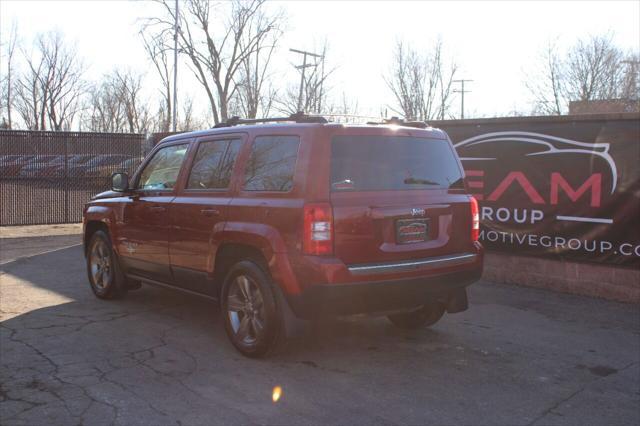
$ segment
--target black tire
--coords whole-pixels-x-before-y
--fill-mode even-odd
[[[124,297],[127,291],[127,283],[118,261],[117,257],[112,248],[112,245],[108,234],[101,230],[93,234],[89,243],[86,257],[87,271],[91,288],[96,297],[103,299],[116,299]]]
[[[252,260],[242,260],[232,266],[226,276],[221,293],[221,311],[226,332],[231,342],[238,351],[245,356],[253,358],[264,357],[273,351],[281,341],[283,327],[281,310],[278,305],[270,274],[260,265]],[[246,284],[248,287],[248,297]]]
[[[435,302],[431,302],[424,305],[416,311],[391,315],[387,318],[396,326],[403,329],[414,329],[431,326],[438,322],[441,319],[445,312],[445,306],[441,303]]]

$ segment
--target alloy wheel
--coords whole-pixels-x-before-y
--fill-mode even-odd
[[[110,284],[113,268],[110,254],[105,242],[99,239],[94,244],[90,253],[90,270],[94,285],[98,288],[102,290],[106,288]]]
[[[234,280],[229,289],[227,300],[227,310],[232,330],[237,339],[245,345],[254,345],[263,336],[265,329],[265,316],[264,305],[262,295],[258,286],[251,278],[245,275],[239,275]]]

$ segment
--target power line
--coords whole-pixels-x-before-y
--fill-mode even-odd
[[[456,89],[453,90],[454,93],[461,93],[461,119],[464,119],[464,99],[465,93],[469,93],[472,91],[466,90],[465,89],[465,82],[471,82],[474,80],[466,79],[461,79],[459,80],[453,80],[453,82],[457,82],[461,83],[461,88],[460,90]]]
[[[297,111],[302,111],[302,104],[304,84],[305,71],[307,67],[316,67],[318,62],[311,64],[307,64],[307,56],[324,59],[325,58],[321,55],[311,52],[294,49],[290,48],[289,51],[303,55],[303,64],[295,67],[297,69],[301,69],[301,77],[299,91],[298,102],[297,107]]]

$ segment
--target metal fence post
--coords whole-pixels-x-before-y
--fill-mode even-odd
[[[64,200],[64,217],[65,223],[69,223],[69,199],[68,164],[68,140],[69,140],[66,136],[64,139],[64,172],[63,176]]]

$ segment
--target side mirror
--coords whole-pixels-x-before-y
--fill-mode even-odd
[[[118,192],[126,192],[129,188],[129,177],[127,173],[118,172],[111,175],[112,185],[112,190]]]

